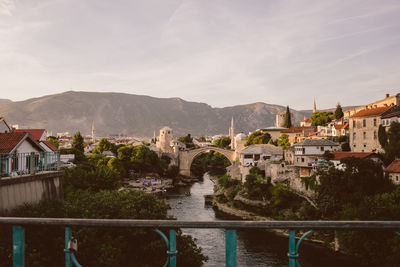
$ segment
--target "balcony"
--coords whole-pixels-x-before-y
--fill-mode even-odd
[[[80,266],[79,261],[74,254],[76,244],[70,227],[103,227],[142,228],[153,229],[165,242],[167,250],[165,266],[175,267],[180,265],[176,257],[179,252],[176,249],[176,228],[212,228],[225,229],[225,252],[226,266],[231,267],[236,267],[236,249],[237,235],[236,230],[241,229],[280,229],[289,231],[288,258],[288,266],[293,267],[300,266],[298,261],[299,257],[299,251],[302,241],[312,234],[316,230],[380,230],[391,231],[399,235],[400,227],[400,221],[189,221],[155,220],[95,219],[45,218],[22,218],[0,217],[0,225],[13,225],[13,267],[25,267],[25,235],[24,226],[30,225],[53,226],[61,226],[65,227],[65,267]],[[307,231],[300,238],[296,238],[296,231]],[[168,238],[161,230],[168,231]]]

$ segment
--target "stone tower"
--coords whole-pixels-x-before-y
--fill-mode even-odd
[[[161,152],[166,153],[173,153],[173,149],[171,145],[171,144],[173,140],[173,130],[167,126],[160,129],[159,139],[157,143],[157,147],[159,148]]]
[[[231,126],[229,130],[229,133],[231,141],[231,149],[234,150],[235,150],[235,142],[234,127],[234,119],[232,115]]]
[[[92,141],[95,142],[96,142],[96,135],[95,124],[93,120],[92,125]]]

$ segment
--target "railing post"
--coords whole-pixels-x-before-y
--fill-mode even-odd
[[[20,226],[13,226],[13,267],[24,267],[25,265],[25,233],[24,229]]]
[[[236,267],[236,255],[237,239],[237,235],[236,230],[229,230],[227,229],[225,233],[226,245],[226,267]]]
[[[177,252],[176,247],[176,232],[174,229],[170,229],[172,230],[169,230],[169,249],[168,253],[170,257],[169,263],[170,261],[170,267],[176,267],[176,256]]]
[[[290,230],[289,233],[289,250],[288,254],[289,260],[289,267],[296,267],[296,261],[298,256],[296,252],[296,241],[295,230]]]
[[[72,230],[68,227],[66,227],[65,230],[65,250],[64,248],[65,256],[65,267],[72,267],[71,254],[71,252],[68,247],[70,238],[72,234],[71,231]]]

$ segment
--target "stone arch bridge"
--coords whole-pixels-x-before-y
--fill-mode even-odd
[[[214,151],[222,154],[223,155],[233,164],[236,159],[236,154],[234,150],[230,150],[217,147],[213,147],[209,146],[211,147],[204,147],[192,150],[186,151],[180,151],[179,154],[179,170],[181,175],[190,176],[190,168],[193,161],[196,156],[203,153],[207,153],[210,151]]]

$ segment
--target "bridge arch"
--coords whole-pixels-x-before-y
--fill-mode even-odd
[[[217,152],[223,155],[229,160],[232,165],[236,159],[235,156],[236,156],[235,151],[221,148],[217,147],[204,147],[196,149],[187,151],[183,151],[179,152],[179,165],[180,173],[181,175],[190,176],[190,168],[195,157],[196,157],[201,154],[210,152],[211,151]]]

